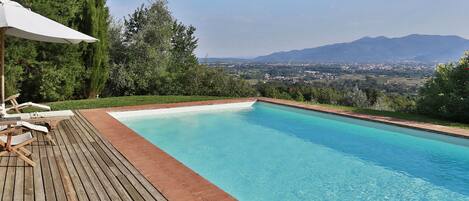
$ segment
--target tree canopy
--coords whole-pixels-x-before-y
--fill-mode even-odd
[[[71,0],[51,1],[29,0],[20,0],[19,3],[30,8],[36,12],[65,25],[98,38],[99,42],[90,45],[84,44],[79,45],[57,44],[30,41],[7,36],[6,45],[6,94],[22,93],[22,100],[43,101],[51,101],[84,98],[88,97],[92,94],[99,94],[106,81],[107,75],[108,58],[107,26],[109,15],[105,0]]]
[[[138,95],[203,95],[226,96],[246,96],[255,95],[255,90],[243,80],[230,76],[218,69],[211,69],[199,64],[194,52],[197,47],[198,40],[195,36],[196,27],[185,25],[175,19],[168,10],[166,1],[157,0],[148,5],[142,5],[126,18],[123,23],[113,22],[110,29],[111,59],[110,79],[105,92],[107,96]]]
[[[167,7],[167,2],[163,0],[154,0],[138,8],[125,19],[123,23],[112,21],[105,0],[62,0],[58,1],[20,0],[19,3],[51,19],[99,39],[97,43],[74,45],[49,43],[29,41],[8,36],[6,43],[6,94],[22,93],[21,99],[31,101],[51,101],[86,98],[95,98],[99,96],[148,95],[199,95],[244,96],[255,95],[253,88],[244,81],[228,75],[220,70],[208,68],[199,64],[194,52],[197,46],[198,41],[195,35],[195,27],[185,25],[174,18]]]
[[[465,56],[460,59],[459,63],[455,63],[443,64],[438,66],[433,77],[426,82],[425,86],[421,89],[420,98],[418,102],[418,108],[421,113],[447,119],[450,119],[463,122],[469,122],[469,70],[466,69],[469,67],[469,52],[466,52]]]

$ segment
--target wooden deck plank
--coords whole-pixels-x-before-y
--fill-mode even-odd
[[[62,181],[63,189],[66,199],[66,200],[70,201],[74,201],[78,200],[77,195],[72,183],[70,174],[65,164],[65,160],[59,147],[61,144],[57,144],[58,146],[50,146],[55,157],[54,157],[57,167],[58,173],[60,174],[60,178],[57,178]],[[48,135],[50,135],[55,139],[56,139],[55,135],[56,134],[52,133]],[[74,169],[73,168],[69,171],[73,171]],[[57,140],[55,140],[56,142],[57,143]]]
[[[40,164],[42,172],[42,180],[44,184],[44,188],[45,196],[47,201],[52,201],[57,200],[55,193],[54,183],[53,182],[51,170],[50,168],[48,155],[45,146],[39,146],[40,152],[39,157],[40,155]],[[43,135],[36,135],[38,140],[39,144],[43,145],[44,143],[44,139]]]
[[[120,171],[122,171],[129,181],[133,186],[138,186],[142,185],[144,188],[137,188],[140,194],[147,200],[151,199],[162,200],[166,200],[166,198],[155,188],[149,182],[124,156],[113,147],[113,145],[103,138],[95,128],[78,112],[76,112],[78,117],[76,122],[80,122],[90,133],[95,133],[92,135],[103,150],[109,155],[113,155],[112,159],[118,162],[114,161]]]
[[[25,165],[24,161],[20,160],[17,160],[16,169],[15,181],[14,190],[13,200],[16,201],[20,201],[24,200],[24,191],[23,193],[24,187],[24,177]],[[29,169],[32,167],[26,167]]]
[[[97,176],[102,185],[110,200],[114,200],[118,201],[121,200],[120,196],[119,196],[111,182],[109,180],[107,176],[106,178],[106,172],[104,171],[106,166],[102,166],[98,164],[100,162],[97,162],[93,155],[97,154],[95,150],[91,147],[90,149],[90,142],[85,141],[88,139],[84,133],[79,131],[80,130],[73,126],[73,122],[67,121],[66,124],[70,128],[76,131],[78,131],[79,135],[72,135],[74,136],[79,148],[83,151],[86,158],[90,164],[90,166]],[[101,161],[103,160],[99,159],[97,160],[103,162]]]
[[[155,188],[153,186],[131,163],[119,152],[114,148],[112,144],[111,144],[101,136],[97,130],[86,120],[80,112],[76,112],[77,117],[76,121],[81,123],[90,133],[95,133],[92,135],[100,146],[108,155],[113,156],[112,158],[117,166],[117,168],[125,174],[133,186],[137,186],[142,185],[146,192],[140,192],[146,200],[152,198],[158,200],[166,200],[166,198]],[[142,188],[137,188],[138,190]],[[149,193],[151,197],[148,196]]]
[[[81,180],[82,180],[90,200],[101,200],[100,196],[99,195],[101,191],[100,191],[95,188],[96,178],[97,177],[92,178],[91,179],[87,173],[89,171],[91,171],[84,165],[86,165],[84,160],[82,163],[82,158],[77,152],[75,148],[77,142],[73,139],[75,138],[70,138],[70,133],[73,131],[71,131],[63,124],[66,122],[62,122],[64,133],[61,137],[64,142],[68,152],[69,152],[72,161],[76,169]],[[69,140],[72,139],[72,141]]]
[[[61,175],[57,166],[56,159],[56,157],[61,157],[60,156],[56,156],[53,150],[52,151],[52,146],[45,146],[46,154],[48,158],[49,163],[49,167],[51,171],[51,175],[54,187],[56,198],[58,200],[66,200],[65,189],[64,191],[64,186],[61,179],[63,175]],[[48,143],[46,138],[45,138],[43,134],[38,134],[38,135],[42,136],[43,143],[46,144]]]
[[[7,172],[8,167],[8,163],[9,157],[1,157],[0,162],[0,190],[1,188],[0,194],[0,198],[3,198],[3,191],[6,180],[5,180]]]
[[[31,149],[32,153],[32,160],[36,162],[36,166],[33,170],[33,175],[34,195],[34,199],[37,201],[45,201],[44,183],[42,179],[42,174],[40,158],[40,150],[39,148],[40,146],[38,141],[34,142],[33,142]]]
[[[98,154],[102,159],[104,163],[108,165],[106,171],[108,175],[107,175],[113,182],[117,191],[121,196],[123,200],[127,201],[128,200],[134,200],[139,198],[131,197],[128,190],[124,187],[125,185],[125,181],[122,181],[121,176],[124,176],[121,172],[117,170],[116,166],[112,160],[106,155],[99,145],[95,142],[93,142],[92,145],[96,150]],[[140,197],[142,196],[137,196]]]
[[[83,138],[81,139],[83,143],[88,149],[93,150],[91,153],[106,177],[108,178],[110,183],[115,190],[115,193],[117,193],[119,197],[115,198],[116,195],[112,195],[115,197],[110,197],[114,200],[135,200],[128,194],[126,190],[118,179],[118,175],[121,175],[118,172],[116,176],[112,171],[110,167],[115,167],[115,164],[111,161],[107,155],[103,154],[102,150],[101,149],[94,140],[92,141],[87,141],[88,138]],[[81,132],[86,132],[86,131],[74,122],[71,122],[73,127],[80,131]]]
[[[74,188],[74,189],[77,194],[78,200],[85,201],[91,200],[90,198],[94,199],[98,199],[95,190],[89,187],[87,188],[86,182],[88,181],[87,178],[81,178],[79,172],[82,171],[81,166],[75,166],[63,139],[62,136],[65,136],[64,131],[61,124],[54,133],[53,137],[57,141],[58,147],[64,159],[66,167],[70,175]]]
[[[145,177],[137,170],[106,140],[80,115],[76,116],[59,124],[58,128],[49,134],[56,140],[57,146],[51,146],[46,142],[43,134],[33,133],[38,140],[25,148],[32,151],[32,159],[38,164],[34,168],[27,165],[13,154],[0,157],[0,196],[1,200],[53,201],[58,200],[79,201],[110,200],[108,201],[153,200],[164,201],[166,200],[156,188],[151,185]]]
[[[3,190],[4,190],[2,201],[9,201],[13,200],[14,187],[15,183],[16,165],[16,157],[15,157],[10,154],[8,157],[10,157],[9,160],[7,170],[5,185]]]
[[[25,168],[24,179],[24,200],[27,201],[33,201],[34,199],[34,187],[33,172],[33,168],[31,167],[27,167],[29,168]],[[29,145],[25,147],[27,148],[25,149],[32,150],[32,146],[30,145]]]
[[[97,194],[99,198],[99,200],[105,201],[109,201],[111,200],[105,189],[105,186],[101,182],[102,177],[94,171],[94,168],[96,168],[93,163],[89,159],[89,150],[82,150],[81,147],[81,143],[78,142],[72,145],[73,149],[74,148],[80,163],[82,164],[84,169],[90,180],[92,185],[98,193]],[[68,127],[70,131],[71,130],[76,131],[70,128],[67,121],[64,121],[65,125],[65,127]],[[73,135],[69,136],[73,138]]]

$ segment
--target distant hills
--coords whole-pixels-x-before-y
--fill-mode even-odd
[[[249,59],[235,58],[199,58],[199,62],[206,63],[245,63],[254,62],[253,59]]]
[[[343,63],[366,63],[377,62],[381,63],[412,62],[421,62],[426,63],[456,61],[461,57],[464,51],[469,50],[469,40],[456,36],[426,35],[413,34],[404,37],[396,38],[390,38],[382,36],[378,37],[366,37],[347,43],[341,43],[300,50],[289,51],[272,53],[272,54],[251,59],[250,62],[279,62],[284,63],[288,62],[301,63],[328,63],[332,62]]]

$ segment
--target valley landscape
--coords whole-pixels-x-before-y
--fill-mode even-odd
[[[465,50],[469,50],[469,40],[456,36],[422,35],[414,34],[399,38],[374,37],[366,37],[347,43],[341,43],[306,49],[278,52],[263,56],[256,57],[252,59],[224,58],[200,58],[201,62],[211,67],[224,69],[231,74],[248,80],[252,83],[278,82],[289,84],[301,84],[319,86],[331,86],[342,89],[358,86],[371,86],[384,92],[405,95],[416,95],[427,79],[433,75],[436,66],[440,63],[457,62]]]

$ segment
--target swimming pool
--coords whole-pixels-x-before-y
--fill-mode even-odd
[[[240,200],[405,200],[469,200],[469,140],[387,125],[277,105],[259,102],[250,107],[245,107],[185,112],[181,110],[172,114],[170,110],[154,113],[134,112],[130,115],[113,115],[131,129],[222,189]]]

